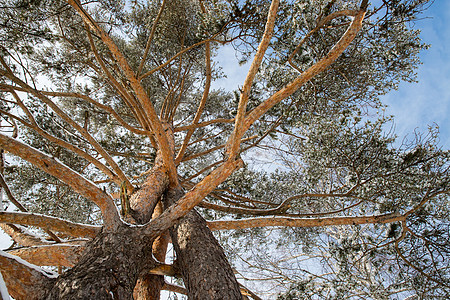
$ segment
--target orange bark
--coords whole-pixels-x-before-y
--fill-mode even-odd
[[[42,299],[46,291],[47,283],[50,283],[50,279],[56,277],[56,274],[42,270],[37,267],[27,263],[20,258],[6,253],[0,250],[0,267],[5,283],[11,296],[18,300],[23,299],[31,300],[38,299]]]
[[[398,214],[387,214],[383,215],[368,216],[356,217],[340,217],[318,218],[295,218],[277,217],[255,218],[225,221],[214,221],[208,222],[208,227],[212,230],[222,230],[241,229],[261,227],[279,226],[282,227],[312,227],[327,226],[350,225],[382,223],[391,223],[405,220],[406,217]]]
[[[17,256],[33,264],[41,266],[54,266],[73,267],[78,261],[81,256],[82,252],[85,248],[84,243],[80,244],[78,243],[76,244],[62,244],[46,245],[23,248],[8,251],[7,253]]]
[[[115,204],[112,198],[90,181],[84,178],[79,174],[55,159],[25,144],[7,136],[0,134],[0,147],[31,163],[45,172],[54,176],[67,184],[79,194],[89,199],[99,206],[102,213],[105,228],[111,229],[118,225],[121,221]]]
[[[58,218],[54,217],[37,214],[30,213],[12,212],[4,212],[3,210],[0,214],[0,223],[7,223],[24,225],[33,226],[39,227],[45,229],[53,230],[57,232],[62,232],[74,237],[88,237],[93,238],[100,231],[101,227],[91,225],[75,223]]]

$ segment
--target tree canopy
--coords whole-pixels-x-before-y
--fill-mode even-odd
[[[429,47],[420,40],[420,32],[411,26],[431,3],[425,0],[284,0],[161,0],[157,1],[3,0],[0,7],[0,108],[1,189],[5,196],[0,214],[0,226],[14,241],[10,248],[0,252],[0,269],[9,291],[15,299],[83,299],[95,290],[97,299],[158,299],[162,289],[194,299],[317,299],[442,299],[450,294],[449,188],[449,151],[439,148],[437,127],[400,141],[392,131],[393,117],[385,115],[381,96],[396,88],[401,81],[414,82],[419,52]],[[216,89],[214,81],[225,78],[220,65],[223,48],[233,48],[237,62],[251,65],[245,79],[239,87]],[[166,262],[166,251],[173,244],[174,262]]]

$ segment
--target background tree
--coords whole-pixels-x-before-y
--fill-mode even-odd
[[[266,297],[284,299],[388,299],[398,295],[434,298],[449,296],[449,153],[436,147],[436,129],[394,147],[395,136],[385,132],[390,121],[379,98],[403,81],[413,81],[419,51],[428,47],[419,40],[419,33],[408,26],[426,6],[427,1],[394,0],[372,5],[365,1],[198,1],[194,0],[158,1],[112,1],[6,0],[0,13],[1,162],[1,188],[8,197],[8,211],[0,212],[1,227],[15,242],[8,250],[0,252],[0,269],[11,295],[17,299],[158,299],[162,289],[184,294],[193,299],[233,299]],[[212,90],[212,82],[223,75],[213,59],[219,48],[233,46],[240,61],[252,63],[239,91]],[[168,244],[174,245],[175,261],[165,265]],[[163,275],[183,279],[176,285],[165,281]]]

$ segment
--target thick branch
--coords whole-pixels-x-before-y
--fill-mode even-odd
[[[406,217],[398,214],[385,214],[383,215],[357,217],[340,217],[318,218],[289,218],[283,217],[261,218],[256,218],[236,220],[226,221],[214,221],[208,222],[208,227],[212,230],[223,230],[240,229],[275,226],[286,227],[315,227],[326,226],[349,225],[383,223],[390,223],[405,220]]]
[[[209,94],[211,83],[211,77],[212,79],[211,70],[211,53],[210,44],[209,42],[205,44],[205,52],[206,60],[205,64],[206,70],[206,80],[202,97],[196,113],[193,120],[192,125],[196,125],[200,119],[204,109]],[[192,127],[194,128],[189,129],[185,137],[182,145],[175,159],[175,164],[179,164],[181,161],[188,146],[189,141],[193,134],[196,127]]]
[[[247,103],[249,99],[251,87],[257,72],[262,62],[265,53],[269,45],[270,40],[272,36],[279,3],[279,0],[273,0],[270,7],[264,34],[246,77],[243,85],[235,121],[235,129],[228,143],[227,152],[228,157],[233,157],[237,154],[240,144],[240,140],[247,128],[243,127],[243,124],[246,113]]]
[[[58,232],[62,232],[75,237],[87,237],[92,238],[96,236],[101,229],[101,227],[91,225],[75,223],[69,221],[54,217],[37,214],[30,213],[12,212],[6,212],[2,211],[0,214],[0,223],[7,223],[24,225],[40,227],[40,228],[52,230]]]
[[[104,192],[93,183],[83,177],[78,173],[68,167],[55,159],[31,147],[5,135],[0,134],[0,147],[25,160],[31,163],[45,172],[59,179],[64,182],[72,188],[78,193],[98,205],[102,213],[105,226],[110,229],[121,222],[118,212],[113,200],[108,194]]]
[[[23,88],[26,92],[31,94],[39,99],[49,106],[52,110],[66,122],[79,132],[99,153],[113,169],[117,174],[121,180],[126,182],[129,189],[132,190],[133,186],[118,165],[99,143],[96,140],[85,128],[81,126],[70,117],[62,110],[52,101],[46,96],[30,86],[19,78],[15,76],[5,63],[0,56],[0,60],[4,67],[7,68],[7,71],[0,70],[0,74],[5,76],[16,84]]]
[[[265,113],[275,105],[295,92],[304,84],[318,74],[322,72],[332,64],[343,52],[350,44],[356,36],[362,26],[362,22],[365,15],[365,11],[361,10],[355,16],[351,24],[345,33],[334,47],[329,52],[326,56],[303,73],[293,81],[270,97],[250,112],[245,118],[242,134],[257,120]]]
[[[0,224],[0,228],[7,234],[9,235],[14,242],[23,246],[30,246],[47,245],[52,244],[55,242],[46,240],[39,236],[32,233],[22,226],[18,226],[11,224]]]
[[[3,277],[9,291],[10,295],[16,299],[43,299],[46,291],[46,286],[48,286],[52,278],[56,278],[58,276],[51,272],[46,271],[25,261],[17,256],[11,255],[0,250],[0,269],[2,272]]]
[[[67,142],[52,135],[51,135],[46,131],[39,127],[33,117],[30,124],[21,118],[4,111],[0,109],[0,113],[7,115],[11,118],[18,121],[29,128],[33,130],[37,133],[51,142],[68,150],[78,155],[94,165],[102,172],[107,176],[108,176],[110,180],[119,184],[123,181],[111,170],[97,159],[92,156],[86,152],[72,144]],[[27,108],[22,106],[20,107],[25,110]],[[29,118],[32,118],[30,115]]]
[[[98,52],[91,34],[89,31],[88,25],[86,25],[87,34],[91,48],[97,61],[100,65],[102,70],[108,79],[110,83],[118,92],[122,96],[124,101],[140,124],[145,128],[149,129],[148,128],[149,125],[145,119],[142,113],[142,107],[136,101],[134,98],[121,83],[119,83],[110,71],[109,71],[104,62],[103,59]]]
[[[80,258],[82,253],[85,249],[84,245],[78,244],[56,244],[54,245],[46,245],[22,248],[8,251],[7,253],[13,255],[17,256],[33,264],[41,266],[54,266],[73,267],[77,263]]]
[[[296,54],[301,48],[304,43],[316,32],[321,28],[327,23],[336,18],[343,16],[355,16],[357,13],[357,11],[349,10],[341,10],[343,11],[338,11],[331,14],[327,16],[319,22],[317,26],[306,35],[301,41],[296,48],[291,54],[288,59],[289,64],[293,67],[298,71],[301,72],[301,71],[292,61],[292,60]]]
[[[148,223],[144,228],[144,233],[151,236],[158,235],[172,226],[174,221],[184,216],[198,204],[210,193],[236,170],[243,166],[243,161],[239,159],[235,161],[228,161],[213,171],[188,192],[179,200],[164,211],[162,215]]]
[[[171,184],[176,186],[178,182],[176,169],[170,149],[169,143],[162,125],[158,117],[151,101],[145,90],[128,63],[127,59],[122,54],[117,46],[111,38],[91,17],[76,0],[66,0],[80,15],[89,26],[93,30],[100,36],[102,40],[107,46],[116,60],[133,89],[145,112],[148,120],[161,150],[164,162],[168,169]]]

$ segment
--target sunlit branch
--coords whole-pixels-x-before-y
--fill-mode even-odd
[[[0,70],[0,74],[5,76],[16,84],[23,88],[26,92],[31,94],[39,99],[49,106],[52,110],[66,122],[79,132],[94,148],[106,161],[113,169],[122,181],[125,181],[130,190],[134,190],[134,187],[118,165],[99,143],[96,140],[85,128],[81,126],[71,118],[63,111],[52,101],[46,96],[41,93],[37,90],[31,87],[20,79],[16,77],[8,67],[2,58],[0,56],[0,60],[7,70],[7,71]]]
[[[23,246],[32,246],[52,244],[56,242],[44,239],[42,236],[33,233],[28,230],[23,226],[19,226],[12,224],[6,224],[0,223],[0,227],[14,242]]]
[[[54,266],[73,267],[78,261],[82,253],[85,249],[84,244],[86,242],[79,242],[74,244],[72,243],[68,243],[51,245],[34,246],[16,249],[8,251],[7,253],[13,255],[17,256],[33,264],[41,266]]]
[[[2,174],[0,174],[0,184],[1,186],[4,190],[9,199],[19,210],[23,212],[27,212],[27,210],[14,196],[9,188],[9,187],[4,179]],[[58,236],[57,236],[52,232],[48,230],[45,230],[45,231],[53,240],[57,242],[61,242],[61,241]]]
[[[131,111],[134,116],[143,127],[148,129],[149,125],[146,120],[142,114],[142,107],[136,102],[134,98],[126,89],[122,84],[118,82],[108,69],[105,64],[102,58],[98,52],[87,24],[86,24],[86,30],[90,45],[95,57],[97,61],[100,65],[103,72],[111,83],[112,87],[114,87],[122,97],[124,101]]]
[[[234,131],[227,143],[226,155],[229,159],[233,159],[237,154],[240,146],[241,138],[247,129],[243,126],[245,117],[247,112],[247,102],[248,102],[252,85],[257,72],[261,64],[265,53],[269,45],[270,40],[272,36],[279,3],[279,0],[273,0],[270,6],[264,33],[246,77],[242,88],[235,121]]]
[[[150,48],[156,29],[158,23],[161,16],[163,12],[166,1],[167,0],[163,0],[161,4],[160,8],[152,26],[150,34],[146,44],[146,49],[145,47],[143,58],[142,56],[141,62],[136,73],[136,76],[139,77],[140,73],[141,73],[148,55]]]
[[[377,224],[397,222],[405,220],[407,217],[394,213],[388,214],[371,216],[353,217],[341,217],[319,218],[296,218],[278,217],[256,218],[245,219],[225,221],[214,221],[208,222],[208,227],[212,230],[226,230],[276,226],[283,227],[311,227],[328,226],[347,225],[370,224],[379,223]]]
[[[227,161],[216,169],[214,170],[201,181],[174,204],[165,210],[163,214],[150,222],[143,228],[143,233],[150,236],[158,235],[172,226],[174,221],[184,216],[198,204],[221,183],[233,173],[237,169],[241,168],[243,165],[243,161],[239,159],[232,161]]]
[[[0,112],[18,121],[29,128],[32,129],[40,135],[50,141],[60,146],[69,150],[83,158],[94,165],[114,182],[120,185],[122,181],[121,181],[119,177],[106,166],[98,160],[84,151],[74,145],[56,137],[50,134],[46,131],[39,127],[39,125],[35,122],[34,118],[25,106],[18,101],[19,106],[25,111],[31,121],[31,124],[20,118],[7,112],[0,109]]]
[[[294,80],[255,108],[245,117],[244,124],[242,130],[244,132],[257,120],[270,109],[284,99],[290,96],[304,84],[318,74],[322,72],[332,64],[343,52],[350,44],[356,36],[362,26],[362,22],[365,15],[365,10],[360,10],[354,18],[351,24],[345,33],[341,38],[328,53],[325,57],[309,68]]]
[[[171,185],[177,186],[178,181],[176,169],[173,160],[168,140],[162,125],[157,115],[152,103],[136,75],[129,65],[127,60],[111,38],[93,19],[76,0],[66,0],[80,15],[89,26],[92,29],[98,34],[109,49],[132,87],[143,108],[159,146],[163,157],[164,162],[168,169]]]
[[[62,232],[71,236],[78,237],[88,237],[92,238],[96,236],[100,231],[102,227],[96,226],[76,223],[58,218],[39,214],[32,213],[16,212],[5,212],[3,210],[0,214],[0,223],[7,223],[25,225],[30,226],[34,226],[49,230],[52,230],[56,232]]]
[[[2,272],[3,277],[8,289],[9,294],[16,299],[29,299],[30,295],[32,295],[37,299],[44,298],[45,285],[52,283],[49,279],[58,277],[54,272],[46,271],[39,267],[31,264],[16,256],[8,254],[1,250],[0,251],[0,269]]]
[[[64,182],[76,191],[80,195],[92,201],[99,206],[102,213],[105,227],[111,229],[121,222],[116,206],[112,198],[90,181],[82,177],[81,175],[55,159],[25,144],[7,136],[0,134],[0,147],[21,158],[29,162],[45,172],[59,179]]]

